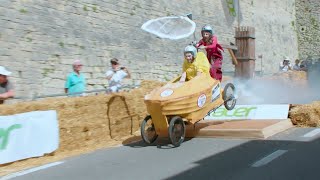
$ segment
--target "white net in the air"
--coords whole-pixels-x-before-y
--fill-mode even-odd
[[[174,40],[179,39],[185,38],[193,34],[195,30],[196,26],[196,24],[191,20],[187,17],[181,16],[172,16],[168,17],[163,17],[155,19],[150,20],[143,24],[141,28],[142,29],[157,36],[161,38],[165,38]]]

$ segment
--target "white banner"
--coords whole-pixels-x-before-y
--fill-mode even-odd
[[[59,131],[58,126],[57,115],[56,111],[52,110],[50,111],[37,111],[19,114],[8,116],[0,116],[0,164],[2,164],[32,157],[37,157],[42,156],[46,153],[50,153],[54,151],[58,148],[59,144]]]
[[[282,119],[286,119],[288,118],[289,106],[288,104],[284,105],[236,105],[234,109],[230,111],[229,111],[223,106],[212,112],[207,116],[203,119],[208,120],[235,120],[239,119],[244,120],[253,120],[251,119],[257,120],[261,119],[265,120],[270,119],[274,119],[278,120]]]

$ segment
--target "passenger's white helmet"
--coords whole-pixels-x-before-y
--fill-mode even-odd
[[[191,53],[195,59],[197,55],[197,50],[194,46],[190,45],[189,45],[187,46],[186,46],[184,50],[184,54],[187,53]]]
[[[214,32],[213,28],[209,25],[206,25],[202,27],[201,33],[204,32],[208,32],[212,34],[213,36]]]

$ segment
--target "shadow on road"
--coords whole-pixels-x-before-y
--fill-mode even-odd
[[[146,144],[141,138],[141,136],[133,136],[135,137],[131,137],[123,141],[122,143],[124,146],[128,146],[134,148],[140,148],[152,146],[157,147],[159,149],[168,149],[177,148],[173,146],[170,141],[169,138],[158,138],[154,143],[150,144]],[[191,138],[187,138],[183,141],[186,142],[192,139]]]
[[[183,180],[194,179],[235,180],[253,180],[257,179],[262,180],[273,180],[282,179],[280,180],[288,179],[292,180],[309,179],[319,179],[319,172],[320,168],[319,166],[320,158],[319,154],[320,150],[320,139],[316,139],[310,142],[296,141],[262,140],[253,140],[222,152],[195,162],[193,162],[195,166],[192,168],[168,178],[166,180],[175,180],[179,179]],[[254,163],[271,154],[282,149],[287,152],[264,165],[257,167],[252,166]],[[178,167],[180,162],[175,162]]]

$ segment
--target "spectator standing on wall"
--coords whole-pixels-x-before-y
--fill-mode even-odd
[[[83,66],[83,65],[80,60],[75,60],[72,65],[73,69],[73,72],[69,73],[66,80],[65,87],[65,93],[67,93],[74,96],[78,96],[82,95],[81,92],[85,91],[86,85],[85,79],[84,75],[80,72]],[[74,94],[75,93],[77,94]]]
[[[5,100],[9,98],[14,97],[14,93],[13,86],[11,82],[12,81],[9,81],[7,76],[10,76],[11,74],[11,72],[7,70],[6,69],[5,67],[1,66],[0,67],[0,104],[3,104]]]
[[[283,72],[288,72],[286,71],[292,70],[292,69],[289,57],[285,57],[283,61],[281,63],[280,61],[279,70]]]
[[[131,76],[129,70],[125,67],[121,67],[118,59],[116,58],[114,58],[110,60],[111,65],[111,69],[106,72],[106,78],[108,81],[109,86],[108,88],[108,92],[118,92],[121,87],[121,83],[124,78],[131,78]]]

